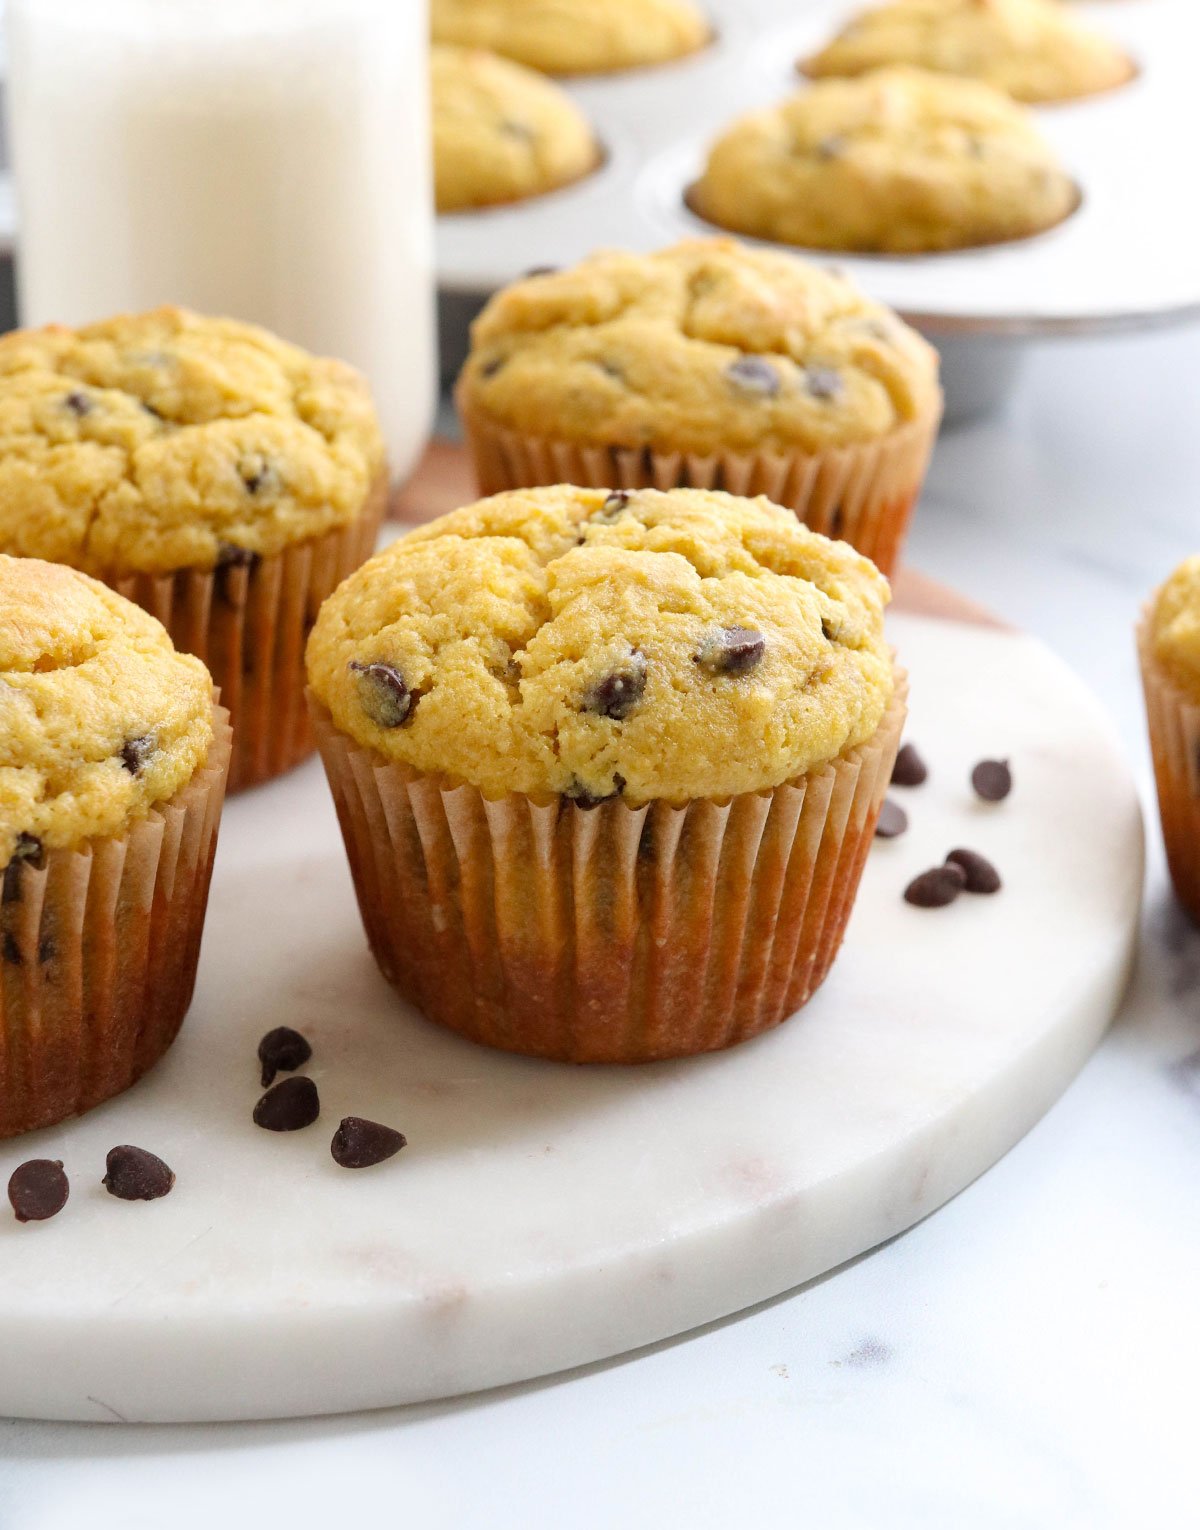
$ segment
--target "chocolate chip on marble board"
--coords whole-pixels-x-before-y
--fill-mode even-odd
[[[94,402],[86,393],[76,390],[66,395],[64,399],[64,406],[78,418],[82,418],[90,414],[94,408]]]
[[[891,781],[893,785],[905,787],[914,787],[924,784],[928,777],[928,768],[913,744],[906,743],[899,750],[892,772]]]
[[[349,1169],[359,1169],[376,1165],[393,1157],[408,1144],[402,1133],[383,1124],[355,1116],[343,1118],[331,1142],[331,1155],[339,1166]]]
[[[811,367],[806,369],[804,376],[806,389],[814,397],[823,401],[830,401],[838,397],[843,391],[843,381],[840,374],[835,369],[827,367]]]
[[[1013,782],[1011,770],[1008,761],[994,760],[983,760],[974,767],[971,774],[971,783],[976,794],[983,800],[990,803],[997,803],[1007,798],[1012,789]]]
[[[106,1155],[106,1172],[101,1182],[111,1196],[128,1201],[151,1201],[167,1195],[175,1185],[175,1174],[163,1160],[147,1150],[131,1145],[125,1144],[113,1147]]]
[[[278,1072],[292,1072],[309,1061],[312,1055],[311,1045],[301,1033],[289,1027],[283,1026],[273,1029],[264,1035],[258,1044],[257,1056],[262,1068],[261,1079],[262,1087],[267,1088],[272,1084]]]
[[[920,908],[936,908],[946,906],[953,902],[965,888],[967,880],[966,874],[959,865],[947,864],[929,870],[919,875],[910,882],[904,892],[905,902]]]
[[[735,626],[718,630],[705,636],[693,661],[715,674],[742,676],[754,669],[764,658],[767,642],[760,631],[739,626]]]
[[[965,890],[969,893],[980,895],[990,895],[1000,891],[1002,884],[1000,876],[993,864],[979,853],[963,848],[956,848],[947,855],[946,863],[959,866],[966,876]]]
[[[593,794],[579,782],[572,782],[564,795],[576,806],[585,811],[592,811],[607,802],[615,801],[623,795],[626,785],[625,778],[619,773],[614,773],[611,792],[600,795]]]
[[[885,798],[881,808],[875,831],[876,837],[884,839],[896,838],[905,833],[908,827],[908,816],[904,809],[890,798]]]
[[[307,1077],[291,1077],[274,1085],[260,1098],[253,1111],[253,1123],[264,1129],[276,1132],[290,1132],[308,1127],[318,1119],[320,1112],[319,1094],[315,1083]]]
[[[61,1161],[44,1159],[33,1159],[21,1164],[13,1173],[8,1182],[7,1193],[17,1221],[23,1223],[46,1220],[58,1214],[66,1204],[69,1196],[69,1182]]]
[[[761,356],[742,356],[727,365],[724,375],[738,391],[747,395],[761,397],[772,397],[780,393],[781,381],[777,368]]]
[[[349,668],[359,676],[358,690],[360,704],[369,719],[383,729],[393,729],[401,726],[410,720],[420,699],[419,694],[410,689],[398,669],[381,661],[367,663],[352,661]]]
[[[151,734],[127,739],[120,752],[120,759],[123,766],[132,776],[138,776],[156,749],[156,740]]]
[[[648,666],[645,655],[639,650],[632,649],[628,659],[593,684],[583,701],[585,710],[616,721],[622,721],[630,715],[642,698],[646,686]]]

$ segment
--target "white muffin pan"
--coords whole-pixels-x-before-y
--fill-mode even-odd
[[[1081,101],[1036,109],[1040,126],[1082,189],[1081,208],[1061,226],[1029,239],[970,251],[914,257],[822,255],[939,340],[969,336],[998,340],[1139,326],[1200,315],[1200,213],[1192,191],[1195,147],[1200,140],[1200,97],[1191,72],[1200,42],[1200,19],[1191,0],[1104,0],[1099,5],[1071,4],[1079,19],[1116,37],[1140,66],[1137,78],[1122,88]],[[602,169],[573,187],[503,208],[444,216],[438,226],[438,269],[443,291],[461,295],[491,292],[533,266],[570,264],[600,246],[647,251],[714,228],[688,210],[683,195],[703,165],[707,145],[739,114],[772,104],[806,85],[793,69],[797,58],[818,48],[860,5],[824,0],[707,0],[718,37],[707,50],[672,65],[571,82],[566,86],[591,119],[608,153]]]

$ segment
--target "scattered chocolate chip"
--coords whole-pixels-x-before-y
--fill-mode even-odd
[[[594,514],[606,519],[613,520],[619,516],[627,509],[632,497],[631,492],[623,489],[609,492],[599,509]]]
[[[891,784],[906,787],[915,787],[923,784],[928,779],[928,769],[915,747],[911,744],[904,744],[898,752],[891,778]]]
[[[884,799],[875,830],[876,837],[890,839],[898,837],[908,829],[908,815],[901,806],[889,798]]]
[[[829,618],[823,618],[821,624],[822,635],[829,643],[835,643],[839,641],[842,629],[839,625],[835,625]]]
[[[260,561],[260,555],[252,550],[227,543],[223,543],[218,546],[216,566],[218,570],[227,570],[237,568],[252,568]]]
[[[397,728],[411,719],[420,698],[418,694],[410,689],[397,669],[383,662],[363,663],[352,661],[349,668],[359,675],[359,694],[360,704],[370,720],[385,729]]]
[[[19,944],[15,936],[10,932],[5,932],[0,947],[0,952],[5,963],[14,966],[23,966],[23,955]]]
[[[256,453],[243,459],[238,466],[238,474],[248,494],[255,496],[265,493],[277,494],[281,486],[278,472],[275,467],[260,454]]]
[[[494,356],[480,364],[480,373],[484,379],[490,379],[499,373],[507,363],[508,358],[504,356]]]
[[[966,874],[959,865],[947,864],[924,872],[911,881],[903,893],[905,901],[919,908],[935,908],[945,906],[953,902],[965,888],[967,880]]]
[[[975,766],[971,775],[971,783],[976,793],[982,800],[993,803],[1001,802],[1010,794],[1013,784],[1011,770],[1007,761],[991,760],[983,760]]]
[[[316,1085],[308,1077],[292,1077],[272,1086],[260,1099],[253,1110],[253,1120],[256,1125],[270,1131],[287,1132],[303,1129],[315,1122],[320,1114],[319,1096]]]
[[[847,141],[844,135],[827,135],[817,143],[814,151],[817,158],[826,162],[838,158],[845,150]]]
[[[606,358],[594,358],[591,363],[606,376],[615,381],[624,383],[625,379],[625,373],[616,363]]]
[[[843,392],[843,382],[839,373],[832,368],[820,367],[809,367],[805,373],[805,386],[812,396],[823,401],[829,401],[838,397]]]
[[[7,1193],[18,1222],[41,1221],[53,1217],[63,1209],[69,1197],[69,1183],[61,1161],[34,1159],[21,1164],[13,1173],[8,1182]]]
[[[17,836],[10,860],[4,870],[0,901],[7,903],[19,901],[21,893],[21,867],[27,863],[39,870],[44,862],[42,840],[31,834],[22,831]]]
[[[726,378],[741,392],[761,397],[772,397],[780,392],[781,382],[777,369],[765,359],[755,356],[742,356],[725,367]]]
[[[965,889],[969,894],[990,895],[1000,891],[1002,884],[1001,878],[992,863],[979,853],[966,849],[960,848],[951,851],[946,858],[947,864],[957,865],[963,872],[966,878]]]
[[[165,1162],[149,1151],[132,1145],[119,1145],[108,1151],[106,1158],[106,1173],[101,1182],[112,1196],[127,1201],[151,1201],[167,1195],[175,1185],[175,1175]]]
[[[764,658],[766,642],[763,634],[753,629],[737,626],[719,630],[704,637],[694,661],[715,674],[741,676],[755,668]]]
[[[639,650],[633,649],[624,665],[610,672],[594,684],[585,697],[584,710],[618,721],[626,719],[641,700],[646,686],[648,664],[644,654]]]
[[[407,1140],[403,1134],[385,1125],[362,1118],[351,1116],[343,1119],[331,1142],[331,1153],[335,1161],[344,1168],[359,1169],[375,1165],[391,1158],[406,1146]]]
[[[511,119],[502,119],[499,124],[499,129],[504,135],[526,143],[531,143],[535,141],[536,134],[528,124]]]
[[[549,275],[556,274],[560,268],[552,265],[539,265],[528,268],[523,274],[525,279],[535,278]]]
[[[278,1072],[292,1072],[307,1063],[312,1055],[311,1045],[302,1034],[291,1028],[284,1026],[273,1029],[264,1035],[258,1044],[257,1055],[262,1067],[262,1087],[267,1088],[272,1084]]]
[[[625,778],[618,773],[614,773],[612,791],[602,795],[594,795],[580,783],[574,781],[564,795],[583,811],[591,811],[603,804],[618,799],[623,793],[626,786]]]
[[[154,737],[149,734],[126,740],[120,753],[120,760],[125,769],[133,776],[139,775],[148,760],[155,752],[156,744]]]
[[[157,421],[162,422],[166,419],[161,411],[152,404],[145,400],[140,400],[142,410]]]
[[[65,396],[64,402],[65,407],[78,418],[82,418],[91,413],[94,407],[94,403],[88,395],[80,391],[74,391]]]

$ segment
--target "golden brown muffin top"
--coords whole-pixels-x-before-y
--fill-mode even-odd
[[[711,29],[691,0],[432,0],[431,13],[434,42],[488,49],[550,74],[607,72],[672,60],[695,51],[708,41]]]

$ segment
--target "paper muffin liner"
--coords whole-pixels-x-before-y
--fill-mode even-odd
[[[941,402],[927,414],[874,441],[812,453],[697,454],[583,445],[569,441],[529,437],[497,425],[470,401],[466,387],[459,385],[456,398],[481,493],[486,495],[510,489],[567,483],[594,488],[714,489],[746,497],[763,496],[789,509],[811,530],[849,542],[889,576],[895,569],[932,452],[941,418]]]
[[[281,553],[213,570],[183,569],[170,574],[105,577],[105,582],[161,620],[177,648],[204,660],[230,714],[235,735],[228,787],[231,792],[265,782],[293,768],[313,752],[314,744],[304,700],[304,648],[322,601],[372,554],[387,501],[388,481],[382,475],[373,486],[362,513],[347,525],[285,548]]]
[[[180,791],[118,835],[93,839],[77,850],[47,849],[37,861],[13,861],[4,873],[0,921],[0,1139],[53,1124],[84,1111],[125,1090],[163,1056],[177,1033],[192,998],[232,743],[228,712],[214,703],[214,735],[207,760]]]
[[[1170,679],[1154,654],[1151,637],[1151,614],[1147,609],[1138,628],[1137,641],[1164,844],[1170,873],[1177,895],[1195,921],[1200,923],[1200,706]]]
[[[588,810],[563,797],[542,801],[516,793],[491,801],[479,791],[391,762],[340,733],[321,702],[308,692],[317,738],[339,817],[368,942],[385,977],[427,1017],[478,1042],[504,1050],[572,1062],[640,1062],[728,1048],[776,1025],[803,1005],[822,983],[841,945],[896,754],[906,710],[907,678],[897,671],[895,694],[873,738],[819,769],[771,790],[677,805],[659,801],[633,809],[617,799]]]

